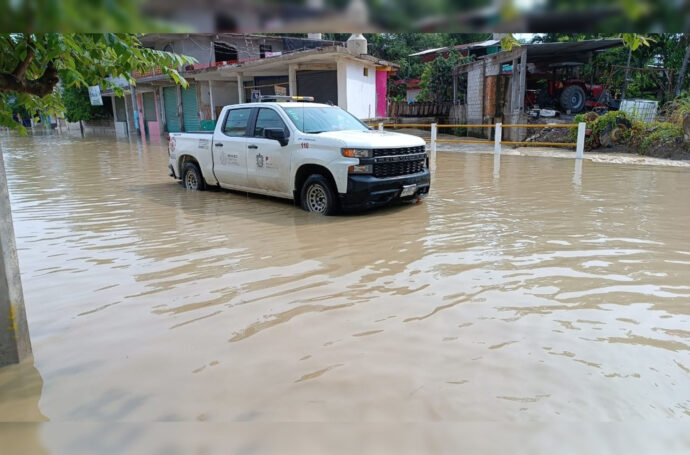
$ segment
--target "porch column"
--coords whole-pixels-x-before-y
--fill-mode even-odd
[[[288,81],[289,89],[288,93],[290,96],[294,96],[298,95],[297,90],[296,79],[296,75],[297,65],[291,63],[288,68]]]
[[[243,73],[239,72],[241,73],[237,73],[238,95],[238,99],[240,104],[245,102],[245,92],[243,82]]]
[[[213,87],[212,80],[208,80],[209,88],[209,97],[211,113],[211,120],[214,121],[216,120],[215,112],[215,108],[213,96]]]
[[[337,83],[338,105],[341,108],[347,110],[348,103],[347,102],[347,62],[341,60],[337,60]]]

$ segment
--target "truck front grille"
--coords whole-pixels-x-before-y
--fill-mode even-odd
[[[424,160],[417,161],[395,162],[374,164],[373,169],[373,173],[375,177],[393,177],[421,172],[424,168]]]
[[[425,153],[425,147],[423,144],[422,146],[412,147],[395,148],[373,149],[373,157],[385,156],[389,156],[404,155],[418,153]]]

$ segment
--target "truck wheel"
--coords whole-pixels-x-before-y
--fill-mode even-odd
[[[197,165],[193,163],[189,162],[184,167],[182,176],[182,180],[184,185],[187,190],[201,191],[205,189],[205,183],[201,173]]]
[[[560,97],[561,107],[565,110],[570,110],[571,113],[577,113],[581,111],[584,107],[585,101],[585,93],[582,87],[575,85],[571,85],[563,90]]]
[[[330,215],[335,213],[337,205],[335,195],[327,178],[319,174],[313,174],[307,178],[302,187],[301,192],[301,200],[302,206],[305,211],[325,215]]]

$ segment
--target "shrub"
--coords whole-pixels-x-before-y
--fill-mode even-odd
[[[683,130],[681,126],[674,123],[666,122],[657,122],[646,126],[639,137],[640,139],[637,153],[644,154],[648,151],[649,147],[655,144],[662,144],[670,140],[674,140],[683,136]]]

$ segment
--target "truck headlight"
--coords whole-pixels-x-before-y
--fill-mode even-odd
[[[367,165],[353,165],[348,167],[348,169],[349,173],[356,174],[372,174],[373,172],[373,165],[369,164]]]
[[[372,156],[372,150],[368,149],[343,148],[342,151],[342,155],[346,157],[357,158],[368,158]]]

